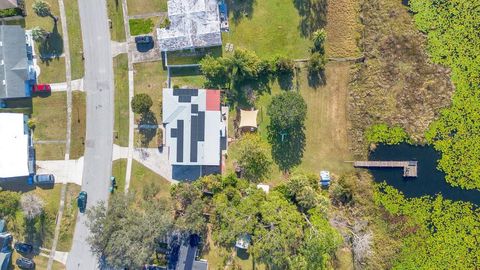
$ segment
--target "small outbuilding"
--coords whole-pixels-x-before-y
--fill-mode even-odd
[[[321,171],[320,174],[320,185],[323,187],[328,187],[330,184],[330,172],[328,171]]]
[[[241,234],[237,239],[235,246],[236,248],[243,249],[248,249],[249,246],[251,242],[251,237],[250,235],[245,233],[246,234]]]
[[[269,192],[270,186],[265,184],[257,184],[257,188],[260,189],[261,189],[266,193],[268,194]]]
[[[252,110],[240,110],[240,121],[239,128],[243,130],[244,131],[252,131],[250,132],[256,131],[258,127],[257,122],[257,120],[258,110]]]

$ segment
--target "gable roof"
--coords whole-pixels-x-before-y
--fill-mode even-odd
[[[27,96],[25,82],[28,78],[27,48],[24,29],[17,25],[0,25],[0,98],[21,98]]]
[[[0,9],[7,9],[14,8],[18,7],[18,3],[17,0],[0,0]]]
[[[168,17],[171,25],[167,28],[159,28],[157,31],[159,46],[162,51],[172,51],[195,48],[218,46],[222,46],[220,23],[219,9],[217,0],[168,0]]]

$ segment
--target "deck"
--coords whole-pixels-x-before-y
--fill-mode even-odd
[[[354,167],[359,168],[403,168],[404,172],[403,176],[406,177],[417,177],[417,161],[355,161],[354,163]]]

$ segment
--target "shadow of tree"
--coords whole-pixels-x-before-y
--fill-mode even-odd
[[[49,35],[47,39],[39,45],[39,49],[40,57],[44,62],[48,63],[50,62],[52,58],[59,58],[63,53],[64,48],[63,45],[63,39],[59,32],[58,33],[58,28],[57,23],[55,23],[51,33],[49,33]]]
[[[282,90],[291,90],[293,87],[293,83],[294,73],[292,72],[287,72],[285,73],[280,74],[277,76],[277,80],[279,85]]]
[[[323,70],[319,71],[309,71],[308,74],[308,85],[313,88],[317,88],[317,87],[326,85],[326,78],[325,71]]]
[[[29,243],[35,246],[41,247],[45,244],[45,239],[49,238],[53,238],[54,231],[51,229],[54,228],[55,215],[44,209],[44,212],[39,216],[33,219],[29,220],[30,219],[25,219],[24,230],[25,228],[25,242]]]
[[[142,147],[148,147],[150,143],[155,137],[157,133],[157,128],[158,122],[153,112],[149,111],[149,112],[142,114],[139,124],[140,142]]]
[[[296,129],[292,129],[283,133],[274,133],[270,131],[270,136],[269,140],[272,146],[272,156],[275,162],[279,167],[283,171],[288,171],[294,167],[300,164],[302,160],[306,142],[306,137],[304,131],[304,127]]]
[[[253,7],[255,3],[255,0],[226,0],[229,9],[228,10],[234,23],[236,24],[240,22],[244,17],[251,17],[253,13]]]
[[[298,11],[301,17],[301,21],[299,27],[301,34],[305,37],[309,37],[315,31],[321,28],[324,28],[327,22],[327,9],[328,5],[327,0],[293,0],[294,4]]]

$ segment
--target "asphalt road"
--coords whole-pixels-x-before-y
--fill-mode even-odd
[[[85,62],[84,88],[87,94],[87,119],[82,189],[88,193],[87,208],[99,201],[106,201],[108,197],[109,178],[111,174],[113,142],[114,106],[114,92],[113,69],[110,41],[110,33],[108,27],[107,8],[105,0],[78,0],[81,25]],[[98,260],[91,252],[86,240],[89,233],[85,223],[87,215],[79,213],[76,224],[72,249],[68,257],[67,270],[84,270],[99,269]]]

